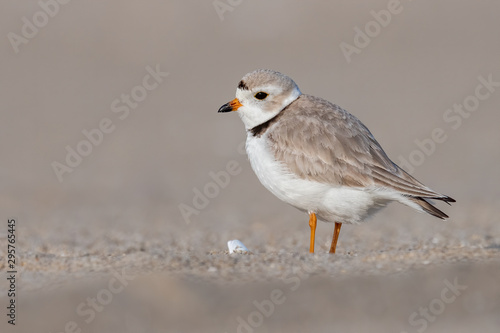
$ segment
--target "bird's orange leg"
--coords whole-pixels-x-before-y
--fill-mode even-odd
[[[335,222],[335,227],[332,241],[331,246],[329,253],[335,253],[336,251],[336,247],[342,224],[340,223]]]
[[[314,253],[315,237],[315,232],[317,224],[317,219],[315,213],[310,213],[310,216],[309,225],[311,229],[310,248],[310,253]]]

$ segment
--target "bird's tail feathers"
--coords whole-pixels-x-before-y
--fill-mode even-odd
[[[437,208],[430,202],[427,200],[430,199],[440,200],[450,204],[450,202],[454,202],[456,201],[452,198],[447,196],[442,196],[444,197],[427,198],[419,197],[408,197],[408,198],[412,203],[416,204],[418,209],[422,210],[436,217],[443,219],[443,220],[448,218],[449,216]]]

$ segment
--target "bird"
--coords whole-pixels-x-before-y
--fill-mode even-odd
[[[333,235],[329,253],[335,253],[342,224],[359,224],[391,202],[397,202],[444,220],[449,216],[434,206],[433,200],[440,200],[448,204],[456,202],[453,198],[436,192],[414,178],[391,160],[366,126],[356,117],[339,106],[321,98],[301,93],[296,83],[289,77],[277,71],[266,69],[259,69],[244,75],[237,85],[236,98],[220,107],[218,113],[237,112],[246,128],[246,151],[252,168],[263,186],[281,200],[309,214],[310,238],[309,252],[314,253],[317,220],[335,223]]]

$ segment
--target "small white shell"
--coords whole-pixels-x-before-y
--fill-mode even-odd
[[[235,253],[242,254],[246,253],[250,253],[250,252],[241,241],[237,240],[231,240],[227,243],[229,251],[230,254]]]

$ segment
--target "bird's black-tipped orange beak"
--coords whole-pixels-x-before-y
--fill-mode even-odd
[[[227,103],[220,107],[221,108],[217,111],[220,113],[230,112],[233,111],[237,111],[239,107],[243,106],[242,105],[236,97],[235,99],[230,102]]]

